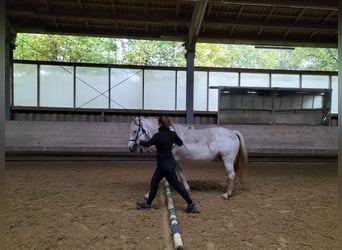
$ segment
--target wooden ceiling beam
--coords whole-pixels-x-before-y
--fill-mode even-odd
[[[190,24],[189,29],[186,47],[191,50],[195,50],[195,46],[202,24],[207,5],[208,1],[209,0],[198,0],[195,4]]]
[[[276,7],[272,6],[267,14],[266,19],[265,17],[265,22],[269,21],[269,20],[272,16],[274,12],[276,9]]]
[[[145,1],[144,4],[144,14],[147,15],[149,14],[148,1]]]
[[[239,10],[236,16],[236,20],[239,20],[243,12],[244,8],[244,6],[241,6],[239,9]]]
[[[311,31],[332,32],[336,32],[337,28],[335,25],[328,24],[302,23],[277,23],[275,22],[271,23],[262,21],[258,22],[253,21],[249,22],[238,20],[227,20],[224,22],[218,20],[216,21],[212,21],[208,19],[203,23],[204,8],[192,18],[190,25],[186,18],[172,19],[162,19],[145,17],[143,18],[127,18],[113,17],[113,15],[102,15],[78,13],[63,13],[59,12],[57,13],[49,12],[42,14],[36,14],[36,18],[47,19],[56,18],[61,21],[64,19],[84,22],[84,20],[93,21],[111,21],[111,23],[134,23],[140,25],[150,24],[153,25],[174,25],[186,27],[189,31],[188,36],[189,41],[193,43],[199,34],[200,28],[230,28],[233,26],[238,27],[253,28],[257,29],[261,28],[274,29],[278,30],[281,29],[289,29],[301,31]],[[32,15],[32,12],[24,11],[14,11],[10,10],[6,12],[8,17],[12,17],[21,16],[25,19],[28,15]]]
[[[238,27],[254,28],[258,29],[260,28],[277,29],[275,30],[284,29],[288,29],[306,31],[314,31],[331,32],[335,32],[338,28],[331,25],[322,25],[312,24],[310,23],[306,24],[280,23],[272,22],[274,23],[256,22],[250,22],[232,21],[228,21],[228,19],[225,23],[219,22],[207,21],[203,22],[203,26],[207,27],[220,28],[230,28],[231,26]]]
[[[286,44],[290,46],[297,44],[319,47],[321,42],[323,47],[336,47],[337,41],[337,10],[338,0],[231,0],[183,0],[167,1],[151,0],[147,1],[139,0],[125,1],[109,0],[103,1],[69,0],[6,0],[6,10],[7,22],[13,23],[13,29],[23,32],[66,34],[71,34],[69,33],[122,38],[133,38],[187,41],[188,47],[193,49],[198,41],[205,41],[221,43],[235,43],[264,44],[269,39],[269,43]],[[107,11],[103,11],[105,7]]]
[[[206,43],[232,44],[261,45],[279,46],[306,47],[332,48],[337,48],[337,42],[328,41],[323,39],[322,40],[314,39],[316,40],[299,39],[295,40],[291,37],[287,38],[275,37],[270,37],[262,36],[258,37],[252,36],[238,36],[240,35],[232,36],[223,36],[225,35],[220,36],[200,37],[197,42]]]
[[[287,29],[285,32],[284,31],[282,37],[285,38],[291,33],[291,29]]]
[[[211,15],[212,11],[212,5],[210,5],[208,4],[206,15],[209,16]]]
[[[310,36],[310,40],[311,39],[318,34],[316,33],[318,32],[313,31],[310,35],[309,38]]]
[[[119,17],[115,17],[111,14],[105,14],[82,13],[76,12],[78,13],[62,12],[55,12],[49,11],[51,12],[37,13],[32,13],[32,11],[18,11],[9,10],[6,15],[9,17],[19,16],[24,17],[33,16],[37,18],[59,18],[60,20],[64,19],[81,21],[85,20],[89,20],[97,21],[101,20],[117,22],[130,22],[141,23],[160,24],[164,21],[162,19],[145,17],[141,18],[135,17],[127,17],[123,18]],[[187,25],[189,22],[183,21],[182,23]]]
[[[319,10],[332,10],[337,11],[338,9],[338,0],[329,0],[331,1],[323,0],[288,0],[276,0],[278,1],[270,0],[236,0],[232,1],[228,0],[208,0],[211,2],[209,3],[226,4],[242,5],[257,6],[273,6],[277,7],[296,8],[318,9]]]
[[[111,6],[112,14],[116,14],[117,10],[116,4],[116,0],[111,0],[110,4],[111,2]]]
[[[54,18],[56,17],[52,18],[54,25],[56,28],[59,28],[59,26],[56,18]]]
[[[85,26],[88,31],[90,28],[89,23],[86,19],[85,22]]]
[[[323,21],[323,23],[327,23],[330,19],[332,16],[336,15],[336,12],[333,11],[329,12],[329,13],[325,18]]]
[[[50,8],[50,4],[49,4],[48,0],[43,0],[43,4],[45,8],[45,9],[49,9]]]
[[[84,10],[83,3],[82,5],[82,0],[77,0],[77,3],[81,12],[85,11]]]
[[[256,36],[260,36],[262,33],[264,29],[261,27],[256,34]]]
[[[180,12],[180,6],[178,1],[176,4],[176,17],[178,17]]]
[[[304,14],[306,10],[307,9],[302,9],[297,16],[294,21],[294,23],[296,23],[301,19]]]

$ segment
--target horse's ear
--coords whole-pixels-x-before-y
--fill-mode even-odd
[[[134,124],[138,125],[140,120],[140,117],[136,115],[136,117],[135,115],[132,119],[132,122],[134,122]]]

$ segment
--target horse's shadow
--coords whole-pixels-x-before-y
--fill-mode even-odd
[[[189,180],[188,182],[190,186],[190,190],[192,191],[201,192],[225,192],[226,190],[227,182],[224,181],[220,182],[215,181],[199,180]],[[245,186],[242,186],[241,183],[236,183],[234,194],[241,193],[239,192],[245,191],[249,191],[249,188]]]
[[[220,183],[216,181],[198,180],[189,180],[188,182],[192,191],[224,191],[226,186],[225,187],[226,183]]]

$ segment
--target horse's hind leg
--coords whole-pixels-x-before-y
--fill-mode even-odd
[[[145,201],[148,199],[150,190],[149,190],[145,193],[144,198]]]
[[[223,162],[226,170],[227,172],[228,177],[228,181],[227,192],[223,194],[222,193],[223,198],[228,199],[232,197],[233,193],[234,182],[236,174],[235,175],[234,164],[234,160],[229,159],[231,158],[226,158],[222,157]]]
[[[182,168],[182,164],[179,162],[177,162],[177,164],[176,171],[179,178],[183,184],[185,188],[188,192],[190,191],[190,187],[187,181],[184,173]]]

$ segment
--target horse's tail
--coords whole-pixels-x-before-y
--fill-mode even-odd
[[[248,154],[246,148],[244,137],[239,131],[235,130],[234,131],[234,132],[237,136],[239,138],[240,144],[239,150],[234,166],[235,171],[237,179],[240,183],[243,189],[244,189],[243,176],[246,168],[248,164]]]

